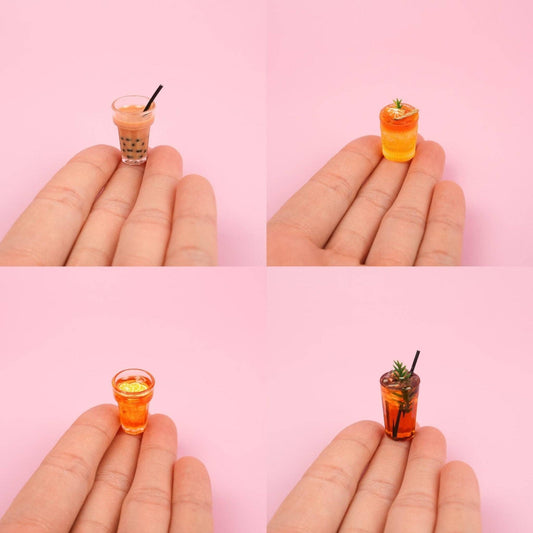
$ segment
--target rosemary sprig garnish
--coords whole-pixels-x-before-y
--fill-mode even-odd
[[[398,110],[402,108],[402,99],[394,99],[393,102]]]

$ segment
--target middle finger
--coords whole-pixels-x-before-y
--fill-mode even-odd
[[[130,491],[124,501],[121,513],[118,533],[168,533],[171,513],[172,473],[177,450],[177,439],[176,428],[171,419],[163,415],[152,415],[149,419],[146,431],[143,436],[136,473]]]
[[[425,229],[427,217],[435,185],[441,179],[444,167],[445,155],[443,150],[437,143],[430,141],[423,141],[418,145],[417,154],[411,163],[403,185],[394,203],[384,217],[368,254],[366,261],[366,265],[397,266],[395,265],[409,266],[414,264]]]
[[[410,441],[395,441],[383,434],[382,440],[367,470],[360,483],[340,529],[338,533],[346,533],[350,531],[356,531],[379,532],[383,531],[389,509],[400,487],[410,447]]]
[[[161,266],[164,261],[171,230],[176,187],[178,180],[182,174],[182,162],[181,157],[175,149],[167,146],[160,146],[153,149],[148,157],[142,184],[134,207],[123,226],[112,265],[125,266]]]
[[[419,429],[412,441],[403,481],[399,493],[392,505],[387,518],[385,533],[402,533],[407,531],[411,533],[432,533],[435,526],[439,485],[439,474],[446,458],[446,444],[445,439],[441,432],[432,427],[424,427]]]

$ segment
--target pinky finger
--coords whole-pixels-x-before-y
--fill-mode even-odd
[[[172,229],[165,260],[165,266],[212,266],[217,264],[217,245],[216,204],[213,190],[208,180],[198,175],[188,175],[179,180],[176,191]]]
[[[212,533],[214,528],[213,524],[211,486],[208,473],[204,465],[198,460],[192,457],[183,457],[174,464],[174,474],[172,504],[172,513],[170,533],[188,532],[193,533]]]
[[[476,475],[470,466],[460,461],[453,461],[444,466],[441,472],[440,482],[437,525],[434,533],[449,533],[458,532],[481,533],[480,493]]]
[[[448,181],[444,181],[437,184],[434,190],[424,236],[417,255],[415,266],[460,266],[465,218],[465,201],[462,189],[455,183]]]

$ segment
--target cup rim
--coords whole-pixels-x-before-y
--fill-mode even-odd
[[[416,379],[416,383],[413,384],[414,387],[419,386],[421,380],[419,375],[415,373],[413,373],[413,374],[409,380],[410,385],[411,383],[411,379],[414,378]],[[380,385],[386,389],[390,389],[390,387],[386,385],[383,384],[383,378],[392,372],[390,371],[385,372],[380,378]],[[400,390],[402,389],[397,389]]]
[[[112,109],[116,112],[120,112],[120,108],[115,104],[120,100],[126,98],[143,98],[146,104],[149,100],[149,97],[142,95],[124,95],[117,98],[113,101],[111,105]],[[155,100],[151,105],[148,111],[142,112],[147,114],[152,112],[155,108]]]
[[[148,394],[153,391],[155,384],[155,379],[153,375],[149,372],[143,369],[139,368],[126,368],[116,373],[113,377],[111,382],[114,392],[123,396],[132,397],[139,397],[144,396]],[[141,373],[146,375],[150,381],[150,386],[146,389],[142,391],[134,392],[129,392],[123,391],[117,388],[116,383],[118,376],[124,373],[132,374],[132,377],[135,377],[135,374]]]

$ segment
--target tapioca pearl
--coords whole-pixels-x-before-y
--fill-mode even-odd
[[[144,151],[142,150],[136,150],[136,153],[141,153]]]
[[[137,137],[136,142],[140,142],[140,139],[138,138]]]
[[[128,154],[126,157],[128,158],[126,159],[133,159],[133,156]]]
[[[143,153],[146,154],[147,150],[145,149],[144,148]]]
[[[133,152],[133,150],[132,149],[128,149],[125,151],[129,152]]]

